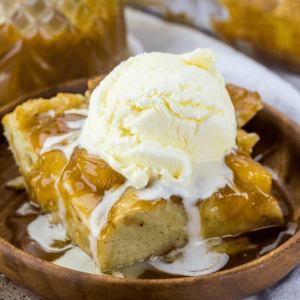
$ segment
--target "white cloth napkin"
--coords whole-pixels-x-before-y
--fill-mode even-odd
[[[224,76],[226,83],[232,83],[248,89],[259,92],[264,102],[269,104],[281,111],[287,115],[300,125],[300,93],[289,83],[282,78],[265,67],[226,45],[198,31],[185,26],[166,22],[153,16],[131,9],[126,9],[127,22],[129,33],[137,39],[134,43],[139,53],[143,48],[145,52],[156,51],[174,53],[179,53],[188,52],[200,47],[208,47],[214,49],[217,53],[218,59],[216,67]],[[300,265],[297,268],[283,279],[257,295],[248,298],[245,300],[296,300],[300,299]],[[142,45],[137,45],[139,41]]]

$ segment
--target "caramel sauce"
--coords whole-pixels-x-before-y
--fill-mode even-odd
[[[89,228],[89,219],[92,211],[102,199],[105,192],[113,187],[117,187],[121,185],[125,182],[125,178],[110,167],[107,163],[100,159],[87,153],[86,149],[78,149],[78,147],[65,167],[58,183],[58,188],[66,206],[72,205],[78,212],[83,223]]]
[[[277,202],[271,193],[272,177],[268,171],[258,163],[253,161],[250,155],[245,149],[249,149],[252,139],[247,146],[247,140],[243,138],[243,142],[237,150],[226,157],[226,163],[232,170],[234,174],[234,183],[220,190],[200,204],[200,211],[204,238],[224,236],[222,222],[226,221],[227,233],[228,235],[228,228],[232,228],[231,236],[223,239],[221,245],[212,245],[213,251],[224,251],[230,253],[230,259],[225,268],[231,267],[245,263],[263,255],[261,251],[270,245],[269,252],[291,236],[288,232],[290,219],[292,215],[285,196],[279,185],[273,184],[273,192],[277,197],[283,209],[285,220],[281,219],[280,214],[275,214],[275,219],[269,219],[268,212],[272,210],[278,210]],[[64,122],[77,120],[83,117],[74,115],[64,115],[53,117],[43,114],[38,117],[32,127],[31,139],[39,159],[37,167],[31,173],[29,182],[30,198],[37,200],[44,210],[56,211],[57,207],[56,201],[61,197],[66,207],[66,218],[68,218],[68,211],[75,209],[79,219],[75,221],[89,228],[89,220],[92,211],[102,199],[107,190],[121,185],[125,182],[125,178],[114,170],[104,161],[90,154],[84,149],[76,148],[68,162],[62,150],[52,150],[40,155],[40,151],[46,137],[68,133],[73,131]],[[129,189],[112,208],[109,214],[107,226],[103,228],[101,235],[103,239],[113,228],[113,219],[122,213],[147,209],[153,209],[167,201],[160,199],[149,201],[143,201],[137,198],[133,189]],[[8,220],[8,225],[14,233],[14,244],[25,251],[51,261],[57,257],[47,253],[33,241],[29,238],[26,227],[37,216],[13,217]],[[174,276],[161,272],[157,273],[152,270],[147,270],[139,278],[169,278]],[[77,239],[87,239],[83,244],[88,248],[89,241],[87,236],[80,236],[81,232],[77,231],[71,235],[73,241],[77,242]],[[206,220],[206,216],[213,216],[217,210],[219,219],[210,218]],[[245,223],[245,218],[255,224],[254,228]],[[170,199],[180,205],[180,199],[175,196]],[[281,225],[273,228],[267,228],[273,223]],[[243,223],[243,228],[238,226]],[[264,229],[254,230],[259,227]],[[251,233],[244,234],[247,230]],[[89,249],[83,249],[88,253]],[[243,214],[239,213],[243,210]]]
[[[0,17],[2,21],[0,25],[0,85],[1,105],[18,97],[36,90],[55,85],[77,78],[88,78],[98,74],[105,74],[128,56],[122,6],[118,1],[95,0],[87,1],[65,1],[59,4],[55,0],[50,0],[51,6],[47,5],[43,2],[22,1],[16,11],[16,3],[7,1],[4,5],[4,11],[0,10]],[[11,16],[13,9],[15,13]]]
[[[39,165],[36,169],[32,171],[28,179],[29,185],[29,194],[30,198],[38,202],[42,206],[44,210],[49,211],[56,211],[57,207],[57,200],[59,197],[55,186],[67,161],[62,151],[58,150],[53,150],[46,153],[39,157]]]
[[[80,115],[65,114],[53,117],[46,114],[40,114],[36,119],[34,124],[30,128],[31,143],[32,143],[34,149],[38,156],[38,163],[27,180],[29,184],[29,190],[30,198],[39,202],[45,210],[56,211],[57,205],[57,199],[59,199],[55,185],[61,175],[63,169],[67,162],[67,159],[61,150],[53,150],[40,155],[39,155],[45,140],[49,137],[62,135],[76,131],[67,126],[65,122],[77,121],[83,119],[84,117]]]
[[[86,117],[73,114],[65,114],[58,116],[53,117],[46,114],[42,114],[37,116],[36,120],[33,126],[30,127],[31,140],[33,147],[37,154],[39,154],[41,150],[46,139],[50,137],[62,135],[75,131],[74,129],[68,127],[66,122],[78,121]]]

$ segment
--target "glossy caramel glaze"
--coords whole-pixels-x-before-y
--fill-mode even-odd
[[[77,121],[85,118],[84,116],[72,114],[66,114],[55,116],[53,117],[47,114],[41,114],[36,117],[36,121],[30,128],[31,141],[35,151],[39,154],[42,147],[47,138],[50,137],[62,135],[75,131],[75,129],[69,128],[66,123],[67,122]]]
[[[57,200],[59,197],[55,186],[67,161],[65,156],[61,150],[53,150],[40,155],[39,155],[45,140],[49,137],[63,135],[75,131],[75,129],[69,128],[65,122],[76,121],[84,118],[80,115],[64,114],[56,116],[51,116],[48,114],[40,114],[35,119],[35,121],[29,129],[29,133],[31,138],[31,142],[34,149],[38,156],[38,163],[27,178],[30,197],[32,200],[36,200],[40,202],[45,210],[55,211],[57,206]]]
[[[86,150],[76,148],[70,160],[65,167],[58,183],[58,189],[67,208],[70,204],[77,209],[84,224],[89,228],[89,220],[91,212],[102,199],[105,192],[113,187],[117,187],[125,182],[125,178],[114,170],[104,161],[92,155],[88,154]]]
[[[5,2],[0,12],[1,23],[0,28],[0,85],[1,105],[16,98],[21,95],[78,78],[87,78],[98,74],[107,73],[128,56],[126,37],[123,14],[123,8],[119,0],[63,1],[59,2],[51,0],[49,1],[23,1],[19,2],[9,1]]]
[[[40,156],[39,155],[39,160],[38,165],[30,174],[27,180],[28,182],[28,190],[30,199],[37,202],[42,206],[45,211],[56,211],[57,207],[57,200],[59,197],[55,186],[67,161],[62,151],[58,150],[53,150]]]
[[[235,235],[251,231],[252,230],[273,225],[284,225],[281,210],[276,199],[271,195],[272,176],[263,166],[256,162],[254,162],[248,153],[242,150],[237,150],[236,152],[229,155],[225,158],[227,165],[232,169],[234,176],[234,181],[231,186],[227,186],[221,189],[212,196],[204,201],[200,207],[200,211],[202,223],[202,234],[207,238],[224,236],[225,235]]]

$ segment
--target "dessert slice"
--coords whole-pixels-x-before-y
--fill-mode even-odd
[[[77,148],[65,168],[57,185],[66,210],[65,221],[69,237],[87,253],[96,256],[102,270],[112,269],[126,264],[130,264],[143,260],[151,255],[159,255],[184,245],[187,240],[187,234],[184,228],[187,222],[185,212],[178,198],[174,197],[171,201],[162,200],[142,201],[136,196],[132,188],[128,188],[109,212],[108,221],[98,237],[96,255],[94,252],[89,237],[91,233],[91,213],[103,199],[105,191],[118,187],[125,182],[125,178],[112,169],[108,164],[96,157],[88,154],[86,150]]]
[[[169,201],[162,199],[147,201],[138,198],[135,189],[129,187],[111,208],[105,225],[99,234],[96,245],[89,238],[93,229],[91,219],[93,211],[102,200],[107,191],[114,190],[123,185],[126,180],[103,160],[90,154],[86,150],[76,147],[74,151],[69,151],[67,147],[77,142],[81,126],[85,118],[88,100],[81,95],[59,94],[50,100],[39,99],[31,100],[16,108],[14,112],[5,116],[2,122],[5,128],[5,133],[21,172],[25,179],[30,199],[36,202],[46,211],[52,212],[56,220],[63,223],[71,240],[89,254],[98,259],[102,271],[104,271],[143,260],[153,255],[161,255],[186,244],[188,239],[186,230],[187,218],[181,198],[174,195]],[[234,235],[271,225],[283,225],[283,216],[277,200],[271,195],[271,176],[269,172],[251,159],[249,154],[258,137],[240,130],[237,139],[239,147],[236,151],[226,157],[226,162],[234,174],[234,183],[221,189],[208,199],[198,202],[202,225],[202,233],[205,238]],[[231,93],[233,103],[239,103],[237,113],[243,115],[240,125],[248,121],[261,106],[260,98],[255,97],[256,104],[251,106],[242,100],[249,98],[249,92],[239,88],[230,86],[237,93]]]
[[[76,149],[69,160],[59,148],[43,153],[43,148],[46,138],[51,137],[66,136],[59,145],[69,144],[77,140],[78,134],[77,122],[85,118],[84,111],[87,107],[87,99],[81,95],[60,94],[49,100],[40,99],[31,100],[16,108],[14,112],[4,117],[3,122],[5,133],[21,172],[25,179],[27,191],[31,200],[39,204],[45,212],[53,212],[54,219],[63,223],[71,240],[87,253],[92,255],[89,237],[91,232],[90,223],[90,215],[92,211],[103,198],[105,191],[115,188],[124,183],[125,178],[113,170],[102,160],[92,156],[82,149]],[[187,234],[184,229],[187,221],[183,207],[177,199],[170,201],[138,201],[128,189],[110,213],[110,221],[100,234],[98,244],[98,258],[102,271],[145,259],[151,255],[159,255],[185,244],[187,240]]]

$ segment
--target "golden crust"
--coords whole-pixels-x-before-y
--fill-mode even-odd
[[[30,133],[30,126],[35,122],[38,115],[52,110],[59,114],[63,113],[63,111],[74,108],[88,108],[88,101],[82,94],[74,94],[60,93],[50,99],[45,99],[41,98],[37,99],[31,99],[16,107],[12,113],[5,115],[2,121],[4,128],[4,134],[8,140],[16,162],[19,167],[21,173],[26,180],[29,174],[37,163],[38,157],[34,150],[29,137]]]
[[[26,128],[30,127],[35,120],[37,115],[48,112],[50,110],[54,110],[58,114],[62,113],[66,110],[73,108],[88,108],[88,101],[83,95],[79,94],[74,94],[60,93],[55,96],[49,99],[45,99],[41,98],[37,99],[31,99],[16,107],[16,108],[12,113],[8,114],[3,118],[2,123],[4,126],[12,117],[18,125],[17,129],[21,130],[26,130]]]
[[[247,90],[243,88],[238,87],[231,84],[226,84],[226,88],[229,94],[235,109],[235,112],[238,128],[242,127],[247,123],[255,116],[257,112],[263,108],[263,104],[259,94],[256,92],[252,92]]]

